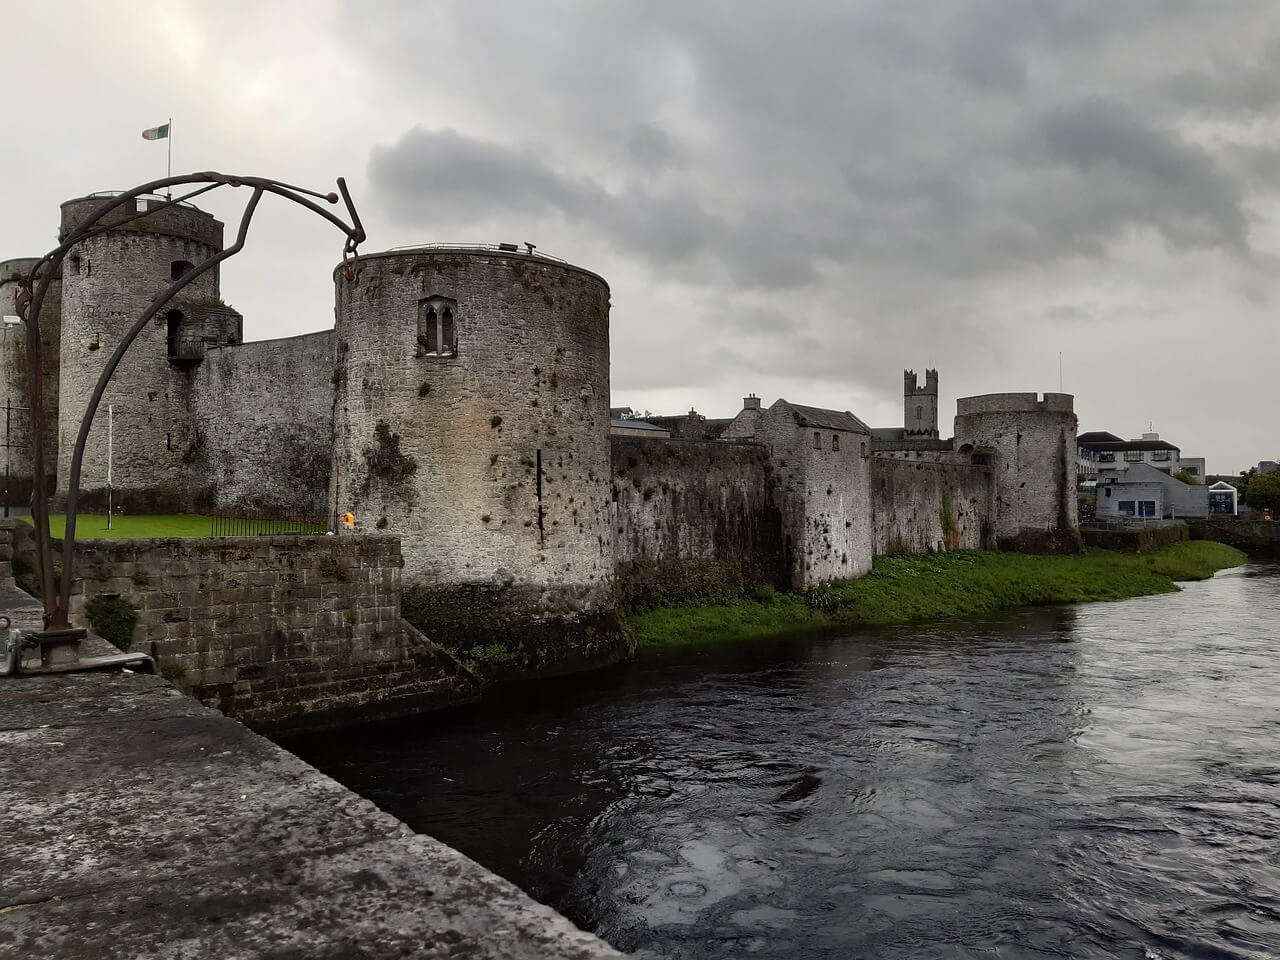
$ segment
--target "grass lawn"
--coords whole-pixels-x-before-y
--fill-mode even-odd
[[[211,533],[211,517],[194,515],[115,515],[112,519],[112,528],[107,531],[105,514],[80,514],[77,519],[76,532],[77,539],[125,539],[142,538],[209,537]],[[51,515],[50,520],[51,535],[60,539],[65,533],[65,515]],[[296,524],[296,533],[324,533],[324,528],[315,524]]]
[[[1146,555],[1094,549],[1077,556],[1040,556],[982,551],[876,557],[871,573],[861,579],[827,584],[804,594],[780,593],[761,587],[729,600],[707,604],[661,607],[630,614],[626,621],[640,649],[717,643],[850,625],[881,625],[944,620],[984,614],[1005,607],[1112,600],[1176,591],[1175,580],[1198,580],[1245,561],[1245,555],[1226,545],[1204,541],[1184,541]]]

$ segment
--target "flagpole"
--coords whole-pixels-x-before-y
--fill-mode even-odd
[[[172,178],[172,120],[170,116],[167,122],[168,131],[167,142],[168,161],[167,168],[167,177]],[[171,190],[167,190],[166,195],[167,199],[171,199]]]

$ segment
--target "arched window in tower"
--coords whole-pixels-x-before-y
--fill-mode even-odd
[[[434,355],[438,353],[438,318],[435,309],[428,306],[420,324],[419,345],[425,353]]]
[[[422,299],[419,304],[416,357],[452,357],[457,355],[457,345],[456,316],[457,304],[455,300],[437,295]]]
[[[439,352],[443,355],[453,355],[455,351],[454,319],[452,310],[446,305],[441,312],[440,337],[440,348]]]

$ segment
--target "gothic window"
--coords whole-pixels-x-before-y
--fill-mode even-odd
[[[833,434],[832,439],[832,444],[831,449],[834,451],[839,451],[840,447],[840,439],[838,434]]]
[[[457,337],[455,319],[457,305],[455,300],[440,296],[432,296],[419,301],[417,341],[417,355],[422,356],[453,357],[457,355]]]

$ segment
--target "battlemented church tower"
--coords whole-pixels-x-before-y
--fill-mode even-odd
[[[913,370],[904,370],[904,432],[907,437],[939,439],[938,420],[938,370],[929,368],[925,372],[925,386],[919,386],[917,375]]]

